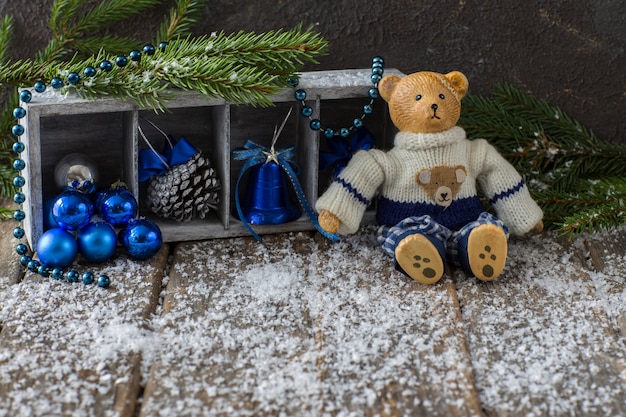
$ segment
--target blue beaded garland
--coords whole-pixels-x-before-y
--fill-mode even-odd
[[[97,73],[96,69],[95,68],[91,66],[87,66],[84,70],[83,72],[86,77],[94,77]]]
[[[310,128],[313,130],[320,130],[321,128],[321,124],[320,120],[316,119],[312,119],[310,123]]]
[[[58,280],[62,279],[64,274],[64,270],[61,268],[55,267],[57,268],[53,268],[51,272],[51,277],[54,279]]]
[[[136,62],[140,61],[142,53],[138,50],[132,50],[129,55],[130,59],[135,62]]]
[[[20,93],[20,99],[22,102],[29,103],[32,99],[32,94],[30,91],[26,90],[25,90],[21,92]]]
[[[167,42],[163,41],[164,42],[160,42],[159,47],[159,48],[161,52],[165,52],[166,48],[168,44]]]
[[[20,158],[17,158],[13,163],[13,167],[16,171],[20,171],[24,170],[25,166],[26,166],[25,161]]]
[[[289,77],[288,76],[287,81],[293,88],[297,87],[299,83],[299,79],[296,77]]]
[[[25,255],[27,252],[28,254],[28,246],[22,243],[21,243],[16,246],[16,253],[20,255]]]
[[[101,70],[107,72],[111,71],[113,67],[111,62],[107,60],[105,60],[101,62],[99,66]]]
[[[98,284],[97,282],[98,287],[105,288],[109,287],[110,283],[110,279],[108,276],[104,275],[100,275],[98,278]]]
[[[27,267],[29,263],[32,259],[31,257],[27,255],[23,255],[20,259],[20,264],[25,267]]]
[[[68,76],[67,78],[69,83],[72,85],[76,85],[80,80],[80,76],[75,72],[71,72]]]
[[[45,92],[46,88],[47,88],[45,83],[41,81],[37,81],[34,86],[34,88],[37,93],[41,93]]]
[[[148,44],[143,47],[143,52],[148,55],[154,55],[156,50],[154,46],[152,44]]]
[[[24,134],[25,130],[25,129],[21,124],[17,124],[12,127],[12,134],[17,137],[18,137]]]
[[[13,145],[13,152],[17,154],[19,154],[25,150],[25,146],[23,142],[15,142]]]
[[[27,268],[32,272],[38,272],[38,270],[41,264],[39,261],[35,260],[32,260],[28,263]]]
[[[68,282],[78,282],[80,276],[77,270],[71,269],[66,274],[66,278]]]
[[[303,89],[299,89],[294,92],[294,96],[296,100],[301,101],[305,100],[307,96],[306,91],[302,90]]]
[[[21,107],[16,107],[13,111],[13,115],[16,119],[20,119],[24,117],[25,117],[26,113],[25,109]]]
[[[375,85],[367,91],[371,102],[363,107],[363,115],[359,118],[355,118],[351,126],[336,130],[329,128],[324,128],[320,120],[314,119],[310,119],[310,128],[315,131],[322,130],[325,137],[329,139],[335,136],[339,136],[343,138],[349,137],[350,131],[363,126],[363,118],[373,112],[372,106],[374,99],[379,98],[378,83],[382,78],[384,71],[383,66],[384,62],[383,58],[379,56],[375,56],[372,60],[370,81]],[[313,111],[311,107],[304,104],[307,96],[306,90],[299,89],[294,92],[294,98],[302,103],[301,115],[305,117],[311,118]],[[286,81],[295,88],[298,84],[298,80],[290,76]]]
[[[18,175],[14,178],[13,183],[15,186],[19,188],[24,186],[25,185],[25,181],[24,177]]]
[[[14,195],[14,199],[13,199],[15,203],[20,204],[24,203],[26,198],[24,193],[22,192],[18,192]]]
[[[128,60],[125,56],[121,56],[121,55],[116,58],[115,62],[118,67],[124,67],[127,65],[128,61]]]
[[[13,216],[16,221],[23,221],[25,218],[25,212],[22,210],[19,209],[14,212]]]
[[[38,269],[38,273],[43,277],[49,277],[51,272],[51,268],[46,265],[40,265]]]
[[[83,273],[82,277],[82,281],[85,285],[89,285],[93,283],[95,279],[95,277],[93,273],[89,271],[87,271]],[[72,281],[75,282],[77,282],[78,278],[76,281]]]
[[[63,85],[63,81],[58,77],[54,77],[51,81],[51,86],[55,89],[60,89]]]
[[[13,236],[18,239],[22,239],[25,235],[25,232],[23,228],[18,226],[18,227],[15,228],[13,232]]]

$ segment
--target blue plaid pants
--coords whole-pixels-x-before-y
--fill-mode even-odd
[[[467,247],[467,240],[472,230],[481,225],[486,224],[493,224],[503,228],[508,239],[509,234],[506,225],[500,220],[488,212],[482,212],[476,220],[465,225],[458,230],[453,231],[438,223],[431,217],[427,215],[412,217],[403,220],[394,226],[381,226],[378,231],[377,239],[382,246],[383,250],[395,259],[395,250],[398,244],[409,235],[420,234],[428,238],[438,250],[443,260],[451,262],[454,266],[459,266],[463,265],[462,258],[465,254],[460,254],[459,247]]]

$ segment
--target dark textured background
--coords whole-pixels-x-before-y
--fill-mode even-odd
[[[625,57],[626,33],[626,2],[622,0],[490,0],[478,1],[456,0],[389,0],[385,1],[327,0],[315,1],[287,0],[222,1],[210,0],[204,8],[202,20],[196,27],[195,33],[207,33],[223,30],[227,32],[242,30],[259,32],[280,28],[290,28],[301,22],[306,26],[312,25],[330,42],[329,55],[321,59],[320,65],[308,66],[308,70],[368,67],[372,56],[383,55],[387,66],[397,68],[406,73],[422,70],[445,72],[459,69],[469,77],[471,93],[490,94],[496,82],[510,83],[560,107],[603,139],[626,143],[626,61]],[[28,57],[45,45],[50,35],[46,25],[52,0],[0,0],[0,15],[12,14],[16,20],[14,57]],[[121,22],[115,33],[124,32],[146,40],[151,39],[163,16],[173,2],[165,0],[163,6],[132,21]]]

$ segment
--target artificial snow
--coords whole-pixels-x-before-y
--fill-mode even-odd
[[[174,257],[156,315],[145,315],[150,283],[134,277],[150,272],[146,266],[121,258],[104,270],[114,279],[110,289],[33,278],[8,287],[6,278],[0,277],[0,321],[7,336],[0,339],[0,416],[114,416],[114,387],[128,385],[133,356],[140,355],[140,384],[146,388],[140,411],[141,416],[234,415],[360,416],[368,409],[373,414],[437,415],[443,411],[460,415],[479,414],[466,400],[477,392],[481,408],[494,415],[620,415],[626,407],[626,349],[615,330],[626,315],[626,293],[624,289],[624,254],[607,254],[604,272],[587,272],[579,263],[575,247],[564,247],[550,235],[511,241],[505,274],[493,283],[482,283],[457,271],[434,286],[423,286],[395,272],[391,261],[378,246],[370,229],[335,244],[321,244],[308,236],[291,234],[265,243],[251,244],[249,239],[216,240],[184,245],[184,256]]]

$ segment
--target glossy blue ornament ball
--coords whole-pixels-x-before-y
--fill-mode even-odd
[[[52,212],[52,208],[57,198],[50,198],[45,201],[43,207],[43,224],[44,230],[48,230],[55,227],[60,227],[54,218]]]
[[[91,219],[93,212],[93,205],[87,196],[80,192],[75,190],[66,190],[59,195],[52,206],[51,210],[53,218],[60,228],[68,230],[78,230],[88,224]]]
[[[104,196],[101,195],[97,197],[99,204],[99,214],[101,218],[115,227],[125,227],[129,222],[137,216],[138,210],[138,205],[136,200],[132,193],[124,186],[118,186],[105,192]]]
[[[142,260],[147,259],[156,254],[162,246],[162,235],[158,226],[151,221],[143,219],[138,219],[130,222],[126,228],[121,233],[122,239],[122,243],[129,255],[133,258]]]
[[[117,237],[113,228],[108,224],[104,222],[93,222],[79,230],[77,237],[78,247],[82,256],[90,262],[97,263],[103,262],[109,260],[115,255],[117,244]]]
[[[72,264],[78,253],[78,245],[76,240],[72,234],[60,228],[53,228],[43,233],[37,244],[37,254],[42,263],[51,268],[65,268]]]

